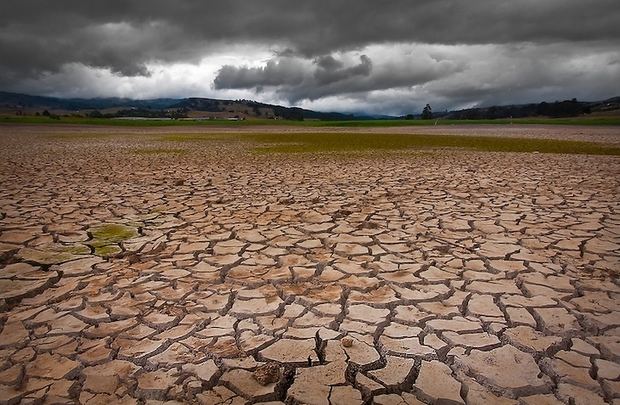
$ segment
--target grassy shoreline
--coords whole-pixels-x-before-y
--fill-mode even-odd
[[[311,120],[301,121],[256,119],[239,121],[219,120],[132,120],[101,118],[91,118],[63,117],[59,119],[51,119],[47,117],[27,116],[0,116],[0,125],[8,124],[89,125],[129,127],[210,126],[240,127],[253,126],[287,126],[310,127],[389,127],[467,125],[574,125],[597,126],[620,126],[620,117],[584,117],[562,118],[536,118],[469,120],[366,120],[344,121],[319,121]]]
[[[306,132],[284,133],[237,133],[215,134],[175,134],[159,137],[160,141],[180,145],[186,142],[232,142],[239,141],[248,142],[249,147],[257,153],[313,153],[334,152],[338,153],[359,152],[447,149],[455,150],[460,149],[477,151],[572,154],[620,156],[620,147],[592,142],[536,138],[524,138],[481,136],[409,134],[344,132],[330,133],[322,132],[318,133]]]

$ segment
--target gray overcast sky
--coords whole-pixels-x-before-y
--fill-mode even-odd
[[[438,109],[571,98],[598,99],[620,95],[620,0],[318,0],[301,2],[286,0],[239,0],[213,1],[183,0],[106,1],[62,0],[4,0],[0,21],[0,89],[34,94],[76,97],[98,97],[117,96],[135,98],[200,96],[218,98],[243,98],[323,110],[400,114],[419,111],[428,102]]]

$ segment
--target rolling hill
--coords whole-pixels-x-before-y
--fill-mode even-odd
[[[237,119],[342,120],[396,119],[400,117],[370,115],[357,115],[334,112],[321,112],[294,107],[288,107],[263,103],[251,100],[226,100],[194,97],[177,99],[173,98],[140,99],[116,98],[62,98],[38,96],[0,91],[0,115],[34,115],[38,114],[113,118],[181,118],[204,119]],[[620,116],[620,96],[604,100],[598,101],[579,101],[575,99],[559,101],[523,104],[481,107],[433,113],[433,119],[467,120],[538,117],[573,117],[588,114],[599,116]],[[420,118],[420,114],[410,114],[400,119],[413,119]]]
[[[138,100],[123,98],[93,98],[89,99],[75,98],[62,98],[35,96],[17,93],[0,92],[0,113],[30,115],[47,111],[51,114],[64,115],[76,114],[94,116],[123,117],[137,117],[162,118],[166,117],[181,118],[203,118],[236,119],[255,118],[278,119],[294,119],[344,120],[356,118],[352,115],[333,112],[320,112],[293,107],[287,107],[262,103],[250,100],[223,100],[197,97],[179,99],[165,98]]]

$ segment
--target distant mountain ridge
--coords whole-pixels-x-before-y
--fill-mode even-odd
[[[452,111],[436,115],[446,119],[489,119],[512,118],[521,118],[538,116],[555,117],[571,117],[585,114],[618,112],[620,109],[620,97],[613,97],[608,99],[599,101],[579,101],[576,99],[558,101],[509,105],[481,107]]]
[[[152,108],[165,108],[180,100],[171,98],[162,98],[143,100],[137,100],[126,98],[61,98],[31,95],[7,92],[0,91],[0,106],[18,106],[40,108],[54,108],[70,110],[87,109],[101,109],[117,107],[143,107],[152,106]]]
[[[48,109],[51,114],[64,115],[82,115],[94,117],[138,117],[161,118],[232,119],[256,118],[301,120],[306,119],[328,120],[407,119],[419,118],[421,114],[411,114],[400,117],[368,113],[359,115],[336,112],[323,112],[263,103],[251,100],[226,100],[196,97],[182,98],[131,99],[125,98],[63,98],[39,96],[0,91],[0,114],[31,114],[42,113]],[[559,117],[567,117],[593,113],[606,114],[620,114],[620,97],[614,97],[600,101],[579,101],[575,99],[560,101],[481,107],[433,113],[434,119],[476,119],[519,118],[540,116]]]
[[[21,111],[27,113],[42,112],[39,110],[49,110],[64,114],[79,112],[94,114],[121,116],[146,116],[151,117],[169,114],[192,118],[261,118],[347,120],[354,119],[354,115],[335,112],[321,112],[294,107],[287,107],[257,102],[250,100],[225,100],[195,97],[178,99],[173,98],[139,99],[117,98],[62,98],[38,96],[0,91],[0,110]],[[104,110],[117,110],[112,112]]]

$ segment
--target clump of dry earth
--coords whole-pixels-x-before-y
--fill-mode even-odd
[[[255,155],[239,144],[219,141],[174,145],[188,150],[183,154],[132,154],[132,150],[160,145],[146,129],[116,130],[113,136],[61,139],[49,136],[55,129],[2,127],[0,137],[0,403],[198,403],[207,404],[284,403],[333,404],[596,404],[620,402],[620,197],[620,161],[617,157],[435,151],[430,153],[394,153],[354,155]],[[85,136],[106,129],[80,129]]]

